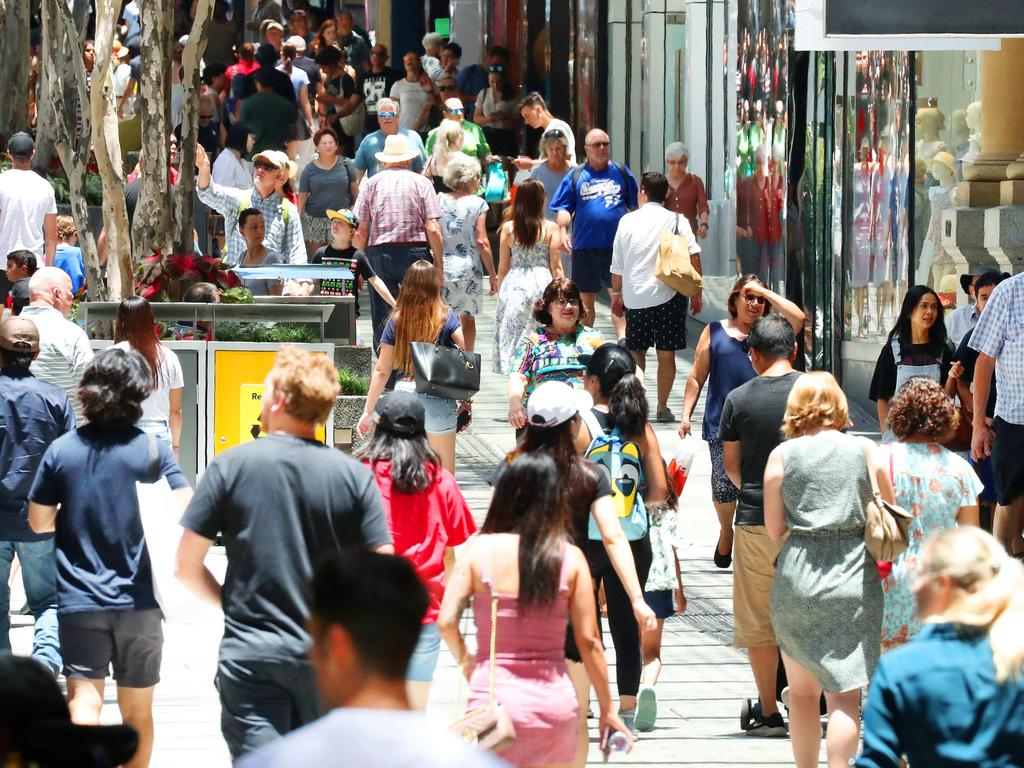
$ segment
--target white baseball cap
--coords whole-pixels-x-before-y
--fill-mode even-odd
[[[593,400],[586,391],[574,389],[564,382],[556,381],[541,383],[530,395],[527,404],[527,425],[539,428],[548,428],[557,426],[573,418],[577,413],[592,408]]]

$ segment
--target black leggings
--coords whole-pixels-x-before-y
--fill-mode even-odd
[[[635,696],[638,692],[642,670],[642,661],[638,628],[629,598],[609,559],[602,541],[587,541],[586,553],[594,583],[595,593],[603,583],[608,613],[609,626],[616,654],[616,681],[619,696]],[[649,536],[630,543],[641,589],[646,582],[652,561],[652,552]],[[602,619],[598,610],[598,626],[600,630]]]

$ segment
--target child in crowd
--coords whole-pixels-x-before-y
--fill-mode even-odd
[[[77,295],[85,282],[85,271],[82,251],[78,244],[78,233],[72,217],[68,215],[58,215],[56,220],[58,243],[55,253],[53,266],[60,268],[70,276],[72,283],[72,292]]]

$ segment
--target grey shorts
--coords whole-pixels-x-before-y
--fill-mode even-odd
[[[68,678],[105,679],[112,665],[114,679],[119,686],[130,688],[148,688],[159,683],[163,640],[161,611],[157,609],[145,610],[110,610],[67,613],[59,615],[59,634],[65,674]]]

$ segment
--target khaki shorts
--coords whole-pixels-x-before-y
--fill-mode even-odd
[[[734,646],[745,648],[777,644],[771,618],[770,595],[775,569],[775,562],[781,548],[781,542],[775,542],[768,536],[765,526],[736,526],[733,549],[733,571],[734,591],[733,600],[734,622]]]

